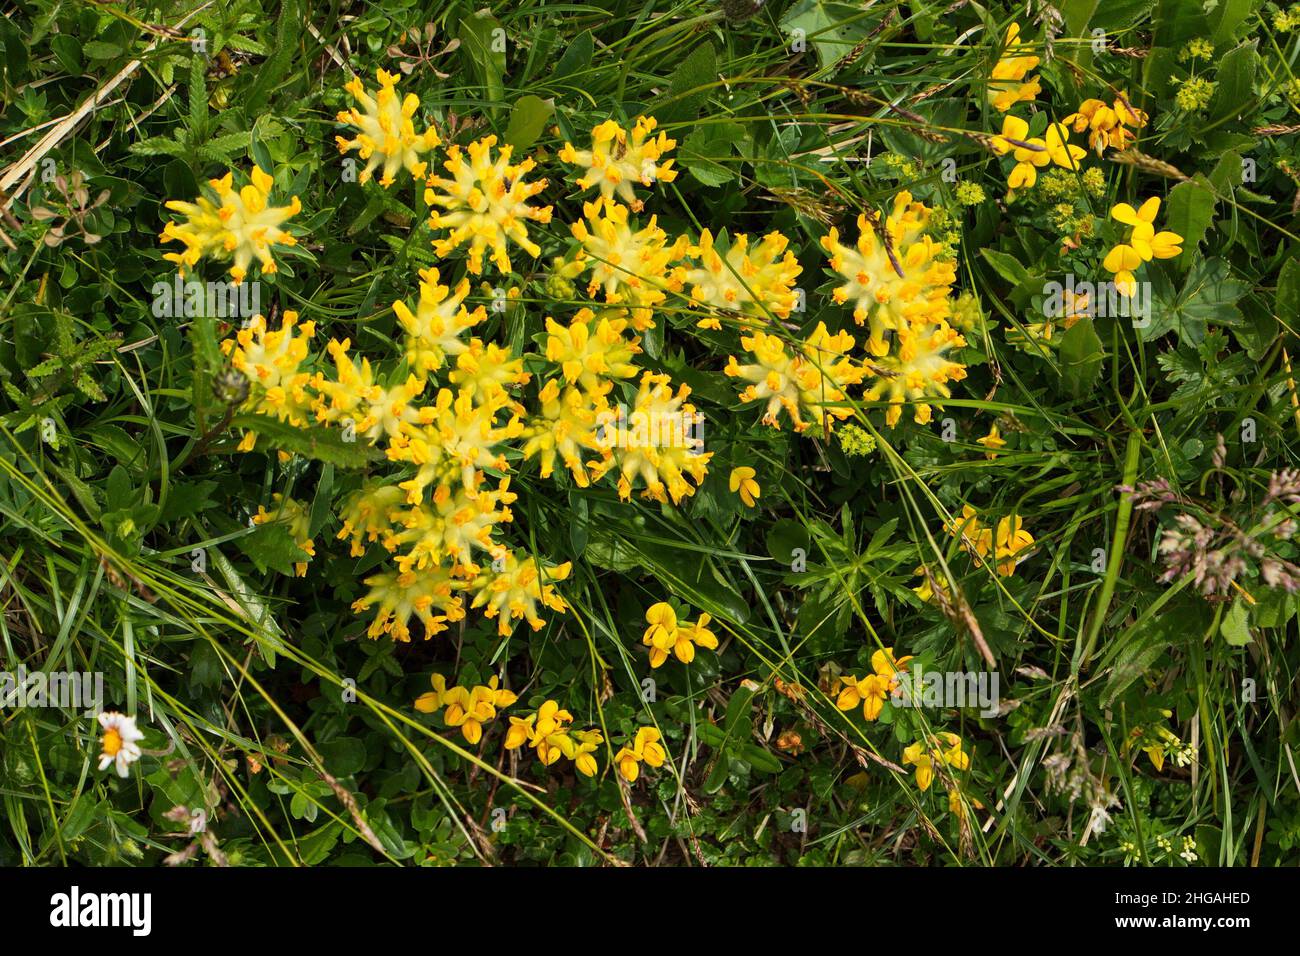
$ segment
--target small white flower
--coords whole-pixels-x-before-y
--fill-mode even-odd
[[[128,777],[129,765],[141,757],[141,750],[137,742],[143,739],[143,733],[137,728],[135,718],[115,712],[103,712],[98,715],[98,720],[103,732],[98,770],[102,771],[114,764],[119,777]]]

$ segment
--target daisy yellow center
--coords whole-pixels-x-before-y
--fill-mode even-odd
[[[122,748],[122,739],[119,731],[114,728],[107,728],[104,733],[102,743],[102,749],[104,754],[110,757],[115,757]]]

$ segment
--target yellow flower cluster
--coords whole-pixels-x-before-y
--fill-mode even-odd
[[[436,673],[431,676],[432,691],[422,695],[415,701],[414,708],[423,713],[434,713],[444,709],[443,719],[447,727],[459,727],[463,737],[471,745],[477,745],[483,736],[483,725],[495,719],[498,711],[516,703],[517,697],[513,692],[498,686],[499,680],[494,674],[487,685],[479,685],[469,688],[459,685],[448,687],[444,676]]]
[[[571,730],[572,714],[558,705],[555,700],[546,700],[536,712],[523,718],[510,717],[511,725],[504,744],[506,750],[520,749],[525,743],[536,752],[537,758],[546,766],[551,766],[563,757],[573,761],[576,770],[586,776],[593,777],[599,768],[594,753],[605,740],[599,729]]]
[[[853,302],[855,322],[869,325],[867,348],[875,360],[862,366],[862,374],[873,379],[863,395],[868,401],[887,401],[886,424],[893,428],[901,418],[904,403],[914,403],[914,420],[923,425],[931,420],[931,399],[951,397],[947,383],[964,379],[966,367],[947,358],[947,352],[965,345],[965,339],[947,322],[952,315],[955,266],[948,253],[926,233],[932,211],[905,191],[896,194],[891,213],[880,223],[865,215],[859,217],[859,238],[854,249],[842,245],[836,228],[821,240],[832,270],[847,281],[833,292],[837,303]],[[848,409],[841,409],[838,418],[847,417]]]
[[[420,105],[419,98],[413,92],[400,100],[396,88],[397,76],[379,68],[375,74],[380,87],[372,99],[359,77],[353,77],[344,87],[359,105],[337,113],[337,121],[354,127],[359,131],[351,140],[337,135],[336,143],[341,154],[354,149],[367,164],[357,177],[360,183],[369,182],[375,169],[383,166],[379,182],[385,189],[391,185],[398,170],[404,168],[417,180],[424,177],[428,162],[420,158],[439,145],[440,141],[435,129],[428,128],[421,134],[415,130],[413,118]]]
[[[535,167],[534,159],[527,158],[516,164],[509,163],[513,148],[508,145],[501,148],[494,159],[491,153],[497,142],[496,136],[490,135],[468,145],[467,151],[456,145],[449,147],[443,167],[451,178],[429,175],[424,201],[431,207],[430,224],[435,230],[451,230],[446,237],[434,240],[434,251],[444,258],[468,242],[468,268],[472,274],[481,274],[484,254],[490,247],[492,261],[503,273],[512,271],[507,247],[511,241],[533,257],[540,255],[540,247],[529,238],[526,222],[550,223],[552,208],[531,206],[526,202],[548,186],[546,179],[526,183],[523,177]]]
[[[898,332],[922,324],[938,324],[951,315],[951,289],[957,275],[953,259],[943,256],[937,243],[925,232],[932,211],[904,190],[896,195],[892,210],[878,232],[866,214],[858,216],[859,238],[854,248],[844,246],[835,227],[820,241],[830,258],[830,268],[846,281],[832,293],[837,304],[853,303],[855,322],[869,325],[870,334],[865,344],[873,356],[884,356],[889,350],[886,332]]]
[[[1041,89],[1038,77],[1027,75],[1039,65],[1039,57],[1027,52],[1028,44],[1021,40],[1019,24],[1013,22],[1008,28],[1004,38],[1002,53],[993,69],[987,92],[988,103],[1000,112],[1007,112],[1018,102],[1033,101]]]
[[[631,746],[623,746],[614,757],[615,763],[623,777],[629,782],[635,782],[639,775],[641,762],[653,768],[661,767],[668,758],[661,742],[661,733],[653,727],[643,726],[636,733]]]
[[[752,328],[751,318],[765,324],[771,317],[788,318],[797,305],[797,294],[794,284],[802,270],[793,253],[788,250],[789,240],[779,232],[769,233],[751,251],[748,238],[745,234],[736,235],[724,255],[715,250],[713,234],[705,228],[698,242],[687,249],[686,254],[697,261],[693,266],[679,268],[680,281],[690,288],[690,297],[693,305],[740,315],[742,328]],[[721,328],[720,320],[712,314],[698,321],[701,328]]]
[[[589,465],[593,477],[599,479],[612,470],[618,473],[618,494],[622,500],[629,500],[638,478],[643,487],[642,496],[661,503],[679,504],[682,498],[691,496],[705,477],[713,452],[702,452],[703,440],[695,435],[702,416],[687,399],[692,389],[682,383],[674,393],[668,375],[644,372],[630,414],[615,416],[608,409],[601,413],[601,434],[597,441],[605,457]]]
[[[977,512],[971,505],[964,505],[961,517],[950,522],[947,528],[948,533],[959,540],[960,550],[975,556],[977,565],[983,559],[993,558],[998,574],[1005,577],[1013,575],[1018,563],[1028,556],[1025,552],[1033,546],[1035,540],[1031,534],[1023,529],[1022,519],[1015,515],[1000,519],[994,529],[981,523]]]
[[[1091,98],[1084,101],[1076,112],[1064,118],[1063,123],[1071,125],[1076,133],[1088,130],[1089,144],[1100,156],[1107,147],[1120,151],[1127,149],[1136,139],[1135,130],[1145,127],[1149,118],[1145,112],[1132,106],[1126,91],[1118,94],[1110,106],[1101,100]]]
[[[585,173],[575,181],[583,191],[597,185],[604,200],[611,200],[616,196],[638,213],[643,207],[643,202],[636,197],[632,184],[638,182],[648,187],[657,182],[673,182],[678,174],[672,167],[673,161],[662,158],[677,145],[662,132],[656,137],[652,135],[657,126],[655,118],[638,117],[630,134],[612,119],[598,125],[592,131],[591,149],[577,150],[567,141],[557,156],[563,162],[585,168]]]
[[[670,244],[664,230],[658,227],[656,217],[652,216],[646,225],[638,229],[629,220],[629,208],[604,198],[584,204],[584,219],[571,225],[572,236],[583,246],[578,261],[585,270],[591,271],[587,294],[594,296],[599,291],[608,305],[628,305],[633,326],[638,332],[653,327],[653,309],[666,300],[668,291],[680,291],[682,281],[671,265],[689,245],[684,236]]]
[[[223,341],[221,349],[230,359],[232,367],[249,379],[249,393],[243,405],[244,410],[265,414],[297,426],[306,426],[314,400],[307,390],[313,377],[304,367],[309,359],[309,343],[315,333],[315,323],[298,321],[298,312],[285,311],[280,329],[269,332],[264,316],[255,316],[232,338]],[[251,450],[257,436],[249,430],[241,443],[240,450]]]
[[[471,311],[463,303],[471,288],[468,278],[462,280],[453,291],[441,283],[438,269],[420,270],[420,295],[414,312],[401,300],[393,302],[392,307],[406,335],[406,361],[415,374],[425,376],[442,368],[449,357],[456,358],[471,347],[459,336],[487,318],[482,304]]]
[[[999,155],[1012,154],[1015,164],[1008,177],[1009,190],[1033,187],[1037,181],[1037,169],[1052,164],[1070,170],[1078,170],[1078,163],[1086,154],[1084,148],[1068,143],[1069,131],[1059,123],[1051,124],[1043,137],[1029,137],[1029,124],[1018,117],[1009,115],[1004,118],[1001,136],[994,137],[991,144],[993,151]]]
[[[963,749],[961,738],[950,732],[939,732],[926,741],[917,741],[905,748],[903,754],[903,764],[915,766],[915,779],[920,791],[927,791],[936,774],[936,768],[949,767],[958,771],[967,771],[970,765],[970,757]],[[957,792],[954,788],[949,791],[950,808],[955,801],[960,806],[959,797],[954,798]]]
[[[752,363],[742,365],[731,355],[723,373],[750,383],[740,394],[741,401],[766,401],[763,423],[779,429],[779,414],[783,408],[792,421],[796,432],[802,432],[815,422],[830,431],[834,420],[843,420],[851,414],[845,389],[862,381],[867,370],[847,357],[854,344],[854,338],[846,332],[833,335],[820,323],[793,356],[779,337],[759,331],[741,338],[741,344],[755,358]]]
[[[869,721],[876,721],[882,712],[884,703],[893,693],[899,682],[899,674],[905,672],[907,662],[911,660],[910,656],[895,659],[892,647],[875,650],[871,659],[873,672],[861,678],[846,675],[839,678],[842,688],[836,702],[839,710],[848,711],[862,705],[864,718]]]
[[[702,613],[695,624],[679,622],[673,608],[667,602],[658,602],[648,609],[645,616],[648,626],[643,634],[642,643],[650,648],[649,657],[652,670],[665,663],[671,652],[682,663],[689,664],[694,660],[696,648],[717,649],[718,639],[708,628],[711,618],[707,613]]]
[[[1154,258],[1163,259],[1177,257],[1182,251],[1183,237],[1171,231],[1155,232],[1154,223],[1160,207],[1160,198],[1153,197],[1145,201],[1137,210],[1127,203],[1118,203],[1111,211],[1112,218],[1130,227],[1127,241],[1116,245],[1109,251],[1103,262],[1104,269],[1115,274],[1115,287],[1123,295],[1132,296],[1136,290],[1135,269]]]
[[[273,245],[294,246],[298,240],[280,227],[302,209],[298,197],[292,197],[288,206],[276,207],[268,202],[274,178],[255,165],[250,171],[250,183],[237,190],[233,187],[233,172],[207,183],[216,195],[216,203],[203,194],[193,202],[168,201],[165,208],[184,215],[185,222],[168,221],[159,237],[162,242],[179,241],[185,246],[184,252],[164,254],[164,258],[177,264],[182,273],[193,268],[204,257],[231,262],[229,272],[236,284],[243,282],[254,259],[259,262],[263,273],[270,274],[277,270],[271,249]]]

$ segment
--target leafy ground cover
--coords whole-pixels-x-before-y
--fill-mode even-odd
[[[5,2],[0,130],[0,704],[0,863],[34,865],[1294,865],[1300,833],[1296,702],[1300,400],[1297,389],[1300,8],[1255,0],[1065,0],[1057,5],[805,0],[651,3],[71,2]]]

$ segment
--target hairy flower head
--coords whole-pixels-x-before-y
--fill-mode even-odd
[[[598,199],[584,204],[584,219],[571,226],[572,235],[582,244],[582,262],[592,272],[587,293],[593,295],[602,290],[606,303],[631,307],[632,326],[640,331],[653,326],[652,309],[667,298],[665,290],[676,291],[681,287],[670,266],[683,252],[687,244],[684,237],[671,244],[653,216],[643,228],[635,229],[629,224],[629,208],[611,200]]]
[[[552,207],[529,206],[527,201],[547,188],[546,179],[526,183],[524,176],[536,166],[531,157],[511,165],[512,146],[502,146],[494,160],[492,152],[498,138],[490,135],[472,143],[463,151],[459,145],[452,146],[443,165],[450,178],[430,175],[424,201],[433,209],[429,222],[435,230],[450,229],[447,237],[433,240],[434,250],[440,256],[447,256],[462,245],[468,243],[469,271],[476,275],[481,273],[484,254],[490,247],[492,260],[503,273],[512,271],[507,247],[511,241],[533,257],[540,255],[540,247],[529,238],[526,222],[549,223]]]
[[[391,305],[406,334],[406,356],[408,364],[415,373],[423,377],[442,367],[448,356],[456,356],[466,351],[468,346],[460,334],[486,319],[486,312],[482,304],[470,312],[463,302],[470,290],[469,279],[462,279],[453,292],[439,282],[439,272],[435,267],[420,271],[420,295],[414,312],[400,299]]]
[[[337,113],[338,122],[354,126],[359,132],[351,139],[337,135],[336,142],[341,154],[355,149],[366,165],[358,176],[358,182],[365,183],[370,179],[375,169],[382,166],[379,183],[386,188],[392,184],[397,171],[404,167],[416,180],[424,177],[428,162],[420,158],[440,144],[440,140],[432,126],[420,134],[414,127],[413,118],[420,105],[420,99],[412,92],[400,99],[396,88],[397,76],[379,68],[375,74],[380,87],[372,99],[359,77],[353,77],[344,87],[358,105]]]
[[[741,234],[734,237],[728,250],[721,254],[714,248],[714,235],[705,228],[698,243],[686,251],[698,264],[680,271],[681,278],[689,288],[692,303],[706,308],[740,313],[766,322],[772,315],[787,319],[796,306],[798,295],[793,285],[803,269],[788,248],[789,240],[779,232],[771,232],[750,250],[748,236]],[[720,324],[714,316],[700,321],[702,327],[717,328]]]
[[[940,246],[925,232],[931,212],[923,203],[914,202],[909,191],[897,193],[892,210],[878,231],[866,215],[858,216],[859,239],[853,248],[842,245],[835,227],[820,242],[830,257],[830,268],[848,281],[833,292],[836,303],[852,303],[857,324],[869,323],[867,347],[872,354],[882,356],[890,349],[884,334],[906,328],[918,320],[937,321],[950,315],[950,292],[956,276],[953,260],[943,256]]]
[[[741,343],[755,361],[741,366],[734,356],[729,356],[725,374],[751,383],[739,394],[742,401],[766,401],[763,424],[778,428],[781,409],[789,415],[796,432],[804,432],[812,423],[824,424],[828,431],[835,420],[842,420],[850,416],[845,388],[862,381],[866,370],[847,356],[855,341],[847,332],[830,334],[824,323],[820,323],[795,353],[776,335],[757,331],[742,338]]]
[[[619,198],[635,211],[640,211],[644,204],[636,197],[633,182],[649,187],[657,181],[672,182],[677,176],[672,160],[663,160],[663,156],[677,145],[662,132],[656,137],[652,134],[658,124],[654,118],[638,117],[630,134],[611,118],[593,128],[591,149],[577,150],[567,142],[557,155],[560,161],[586,168],[584,174],[575,181],[583,191],[596,185],[604,199]]]
[[[168,221],[160,236],[161,242],[179,241],[186,247],[181,253],[164,253],[164,258],[176,263],[183,273],[197,264],[204,257],[231,262],[229,272],[236,284],[243,281],[254,258],[259,262],[263,273],[274,273],[277,268],[270,249],[274,245],[293,246],[298,240],[280,227],[302,209],[298,197],[292,197],[289,206],[271,206],[268,200],[274,179],[255,165],[250,169],[250,183],[237,190],[233,187],[233,172],[209,181],[208,185],[215,194],[216,202],[201,194],[194,202],[168,201],[165,207],[186,217],[185,222]]]

